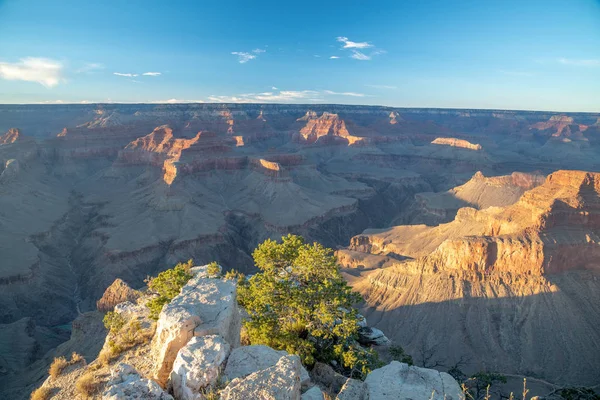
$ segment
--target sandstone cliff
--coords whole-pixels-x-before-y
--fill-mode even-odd
[[[480,211],[462,208],[453,222],[435,227],[416,226],[398,227],[376,232],[368,232],[351,240],[351,250],[383,255],[411,257],[415,260],[394,262],[392,266],[365,274],[355,286],[367,299],[366,314],[369,321],[389,332],[395,332],[394,339],[407,344],[408,351],[421,352],[422,359],[433,358],[450,365],[467,356],[473,370],[486,369],[510,373],[535,374],[557,383],[594,384],[599,371],[595,362],[600,356],[600,335],[594,327],[600,322],[596,299],[600,294],[599,278],[600,252],[598,243],[600,202],[599,191],[600,174],[577,171],[559,171],[550,175],[543,184],[526,192],[516,204],[505,207],[491,207]],[[419,328],[402,329],[402,325]]]

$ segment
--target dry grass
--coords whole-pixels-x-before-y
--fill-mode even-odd
[[[62,357],[56,357],[53,361],[48,371],[50,376],[54,379],[55,379],[62,373],[64,369],[70,365],[70,364],[65,358],[65,357],[60,356]]]
[[[40,387],[32,392],[30,398],[30,400],[46,400],[50,399],[52,394],[52,390],[50,388],[46,387]]]
[[[98,361],[101,366],[106,366],[119,357],[124,352],[141,344],[148,343],[154,335],[155,325],[153,325],[147,329],[143,329],[139,321],[134,320],[127,323],[118,331],[109,333],[110,337],[108,341],[108,347],[102,350],[98,357]]]
[[[72,365],[75,364],[83,362],[85,366],[85,364],[86,362],[83,356],[75,352],[73,352],[71,356],[70,364]]]
[[[98,393],[101,383],[94,375],[92,372],[87,372],[78,379],[76,383],[76,392],[85,398],[91,398],[94,394]]]
[[[85,359],[79,354],[73,351],[70,361],[67,361],[65,357],[61,356],[54,359],[48,371],[50,376],[55,380],[68,366],[73,365],[79,363],[85,363]]]

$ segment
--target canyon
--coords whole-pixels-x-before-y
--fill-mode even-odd
[[[105,291],[118,278],[135,289],[143,287],[145,278],[189,258],[202,265],[213,260],[246,273],[255,272],[250,252],[263,240],[293,233],[335,248],[348,280],[365,298],[363,313],[371,325],[379,327],[424,365],[433,360],[448,367],[468,357],[468,371],[489,370],[537,377],[557,384],[598,385],[600,350],[600,308],[598,217],[600,176],[589,171],[600,171],[600,114],[485,110],[418,109],[369,106],[250,104],[88,104],[84,105],[0,105],[0,380],[0,388],[42,363],[83,326],[80,320],[94,310]],[[134,296],[116,294],[97,305],[99,309]],[[86,329],[95,332],[103,329],[91,324]],[[28,386],[41,377],[28,377]]]

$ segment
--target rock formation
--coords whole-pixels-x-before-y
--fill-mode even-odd
[[[478,144],[473,144],[465,140],[453,138],[437,138],[431,142],[432,144],[443,145],[462,148],[472,150],[481,150],[482,146]]]
[[[422,362],[432,358],[451,365],[463,357],[470,357],[472,370],[484,369],[512,373],[533,373],[555,382],[575,381],[582,385],[593,383],[599,371],[592,361],[600,356],[598,332],[592,327],[600,322],[595,306],[583,299],[595,299],[599,292],[597,266],[600,262],[598,244],[600,199],[599,190],[600,174],[577,171],[560,171],[549,175],[544,184],[526,192],[515,204],[505,207],[491,207],[479,211],[469,208],[460,209],[454,221],[434,227],[416,226],[397,227],[376,232],[368,232],[351,240],[352,250],[388,256],[414,258],[404,261],[396,261],[389,267],[368,272],[354,284],[367,300],[365,314],[370,322],[388,332],[394,332],[393,340],[405,344],[408,352],[421,352]],[[547,326],[570,326],[558,335]]]
[[[127,302],[134,302],[140,295],[139,291],[133,289],[122,280],[117,278],[105,291],[101,299],[98,300],[96,304],[97,309],[102,312],[112,311],[117,304]]]
[[[225,400],[241,399],[306,400],[324,400],[323,389],[339,399],[352,400],[376,400],[386,398],[383,392],[420,399],[421,393],[435,393],[450,399],[463,399],[455,395],[458,384],[449,375],[432,370],[412,367],[396,362],[371,372],[364,383],[331,372],[329,376],[317,371],[319,363],[313,373],[322,386],[316,384],[302,365],[298,356],[259,345],[232,348],[230,341],[239,341],[240,325],[233,322],[224,327],[220,314],[227,314],[233,307],[227,301],[231,296],[231,285],[235,288],[233,281],[206,277],[206,266],[192,268],[193,278],[169,304],[165,305],[152,341],[142,342],[106,361],[102,356],[88,365],[82,362],[70,365],[57,376],[47,378],[42,386],[52,391],[55,399],[79,398],[82,394],[79,382],[86,378],[88,397],[106,399],[201,400],[210,395]],[[114,309],[128,320],[148,322],[148,310],[144,304],[150,295],[145,293],[136,304],[128,302],[118,304]],[[185,315],[186,320],[200,320],[203,328],[191,332],[196,335],[188,339],[179,335],[181,345],[175,352],[174,341],[164,341],[164,332],[181,332],[181,320],[174,315]],[[101,354],[110,352],[116,337],[108,336]],[[166,374],[168,379],[162,381],[162,386],[152,379],[158,369],[160,379]],[[175,361],[166,364],[164,354],[176,353]],[[211,313],[217,307],[219,316],[215,319]],[[341,378],[341,382],[335,384],[336,375]],[[225,298],[225,306],[218,304]],[[332,368],[321,364],[326,369]]]

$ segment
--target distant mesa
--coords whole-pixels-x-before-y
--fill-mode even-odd
[[[345,139],[343,142],[351,145],[363,142],[366,138],[351,135],[344,120],[340,118],[338,114],[323,112],[319,118],[316,112],[312,111],[308,111],[305,115],[296,121],[302,122],[306,121],[306,125],[301,128],[299,132],[300,141],[309,144],[313,144],[319,141],[326,143],[331,143],[338,139]]]
[[[475,150],[477,151],[482,150],[482,146],[479,144],[473,144],[466,140],[454,138],[437,138],[431,142],[431,144],[442,145],[462,148],[471,150]]]
[[[530,129],[533,129],[541,131],[552,131],[552,137],[566,137],[583,132],[588,129],[588,125],[579,124],[575,123],[573,117],[562,115],[555,115],[550,117],[548,121],[535,123]]]

